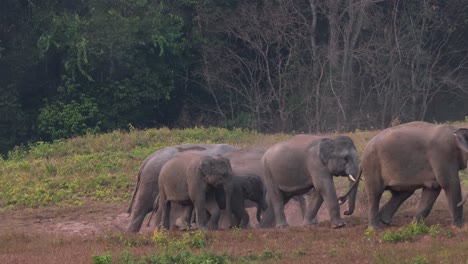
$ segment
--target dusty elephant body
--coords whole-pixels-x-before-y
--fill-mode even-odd
[[[303,225],[316,224],[316,215],[321,205],[325,199],[329,211],[332,227],[338,228],[346,225],[345,221],[341,218],[337,195],[333,181],[333,176],[355,176],[359,174],[359,158],[354,143],[349,137],[341,136],[334,138],[330,138],[307,135],[298,135],[286,141],[278,143],[269,148],[262,158],[265,169],[264,179],[268,198],[268,208],[266,213],[274,214],[277,227],[283,227],[288,225],[284,211],[284,203],[293,196],[304,194],[312,190],[306,211]],[[358,182],[356,182],[349,194],[349,210],[344,214],[353,214]]]
[[[164,148],[153,153],[145,159],[139,169],[137,182],[135,188],[128,212],[130,215],[130,221],[127,227],[127,231],[132,232],[138,232],[140,229],[146,215],[153,210],[153,205],[158,194],[158,181],[160,172],[162,167],[167,161],[184,153],[196,153],[209,156],[222,154],[223,153],[238,149],[233,146],[225,144],[183,144]],[[156,220],[159,220],[160,216],[156,216]]]
[[[170,160],[162,167],[158,184],[159,190],[159,209],[162,213],[162,226],[168,230],[170,226],[170,219],[171,203],[177,202],[187,207],[187,216],[186,221],[190,221],[190,215],[194,206],[196,213],[196,220],[197,224],[200,229],[207,229],[206,208],[206,196],[213,193],[220,209],[225,209],[228,216],[231,214],[231,202],[233,189],[232,170],[228,159],[221,157],[215,157],[205,156],[193,153],[184,153]],[[224,189],[223,196],[219,195],[221,192],[214,191],[220,188]],[[220,214],[217,211],[216,217]]]
[[[242,228],[248,228],[250,220],[249,216],[246,210],[246,206],[245,201],[248,200],[256,204],[257,208],[257,220],[260,221],[262,211],[266,210],[267,206],[265,198],[265,191],[263,181],[260,176],[252,174],[247,174],[243,175],[233,175],[233,197],[231,201],[231,207],[233,215],[233,222],[232,226]]]
[[[416,217],[418,221],[428,216],[441,190],[444,190],[447,198],[449,211],[451,216],[453,225],[461,227],[462,223],[463,206],[456,206],[461,200],[461,187],[458,172],[466,167],[468,156],[468,129],[459,129],[446,125],[436,125],[424,122],[412,122],[387,129],[381,132],[369,141],[364,150],[361,165],[363,174],[365,178],[365,187],[369,202],[369,210],[368,215],[370,227],[379,228],[381,223],[390,224],[394,214],[401,204],[414,193],[416,189],[423,188]],[[389,201],[379,210],[379,203],[384,190],[389,190],[392,195]]]
[[[264,183],[264,178],[265,170],[263,165],[262,158],[266,150],[257,148],[244,148],[242,149],[235,150],[221,154],[221,156],[228,158],[230,160],[234,175],[244,175],[251,174],[260,176]],[[245,206],[247,208],[257,206],[257,218],[260,227],[264,228],[273,226],[275,221],[273,213],[264,214],[259,221],[260,215],[258,214],[262,211],[258,207],[259,203],[251,203],[250,200],[247,200]],[[304,198],[301,194],[297,196],[293,196],[292,199],[297,200],[301,209],[302,217],[304,217],[306,207]]]

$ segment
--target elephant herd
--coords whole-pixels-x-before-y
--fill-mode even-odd
[[[226,144],[189,144],[167,147],[153,153],[145,159],[139,169],[137,181],[129,209],[130,221],[126,229],[130,232],[138,232],[146,215],[152,212],[154,226],[168,229],[173,224],[184,230],[194,225],[201,229],[214,229],[233,226],[244,228],[249,226],[249,216],[244,208],[256,206],[259,228],[288,226],[283,206],[292,198],[298,200],[302,211],[304,225],[316,224],[318,211],[324,201],[329,212],[331,227],[338,228],[345,226],[347,222],[341,217],[340,206],[348,200],[348,209],[343,213],[350,216],[354,211],[359,182],[363,179],[368,202],[368,213],[369,227],[378,228],[390,224],[393,216],[402,203],[418,189],[422,189],[420,202],[415,217],[419,221],[428,216],[442,189],[445,193],[453,226],[463,226],[463,205],[459,171],[467,168],[468,154],[468,129],[422,122],[411,122],[383,130],[368,142],[360,158],[354,143],[349,136],[328,137],[301,134],[277,143],[267,149],[247,148],[240,149]],[[349,191],[344,195],[338,198],[332,176],[341,176],[350,178]],[[391,193],[390,199],[380,207],[380,201],[385,190]]]

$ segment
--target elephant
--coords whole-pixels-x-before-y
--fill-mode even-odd
[[[365,189],[369,203],[368,213],[369,227],[376,228],[381,228],[383,224],[390,225],[393,216],[402,203],[412,195],[416,189],[422,189],[421,196],[415,217],[417,221],[421,221],[428,216],[441,190],[445,191],[448,203],[448,207],[453,225],[459,227],[463,225],[463,206],[459,203],[462,197],[460,181],[458,173],[467,166],[468,154],[468,128],[458,128],[448,125],[439,125],[418,121],[399,125],[384,130],[374,137],[367,143],[362,156],[361,171],[365,178]],[[379,204],[384,190],[390,191],[392,197],[379,209]]]
[[[328,207],[332,228],[338,228],[345,226],[346,222],[341,218],[340,207],[333,181],[333,176],[349,176],[352,181],[350,190],[345,197],[339,197],[342,201],[349,198],[349,208],[345,215],[353,214],[359,179],[354,179],[359,173],[359,156],[353,141],[347,136],[338,136],[333,138],[302,134],[295,136],[290,139],[271,146],[265,153],[262,159],[265,170],[264,180],[267,191],[268,210],[264,213],[274,213],[276,227],[288,227],[284,211],[284,204],[291,196],[304,194],[313,190],[310,196],[303,223],[305,225],[315,224],[317,213],[324,199]]]
[[[229,159],[231,163],[231,166],[235,175],[241,175],[248,174],[259,175],[263,182],[264,180],[265,169],[261,160],[266,150],[258,148],[243,148],[223,153],[220,155]],[[258,204],[252,204],[248,199],[245,205],[247,208],[257,206],[257,219],[259,222],[259,227],[264,228],[273,226],[275,221],[274,214],[262,215],[261,220],[260,218]],[[298,201],[301,211],[303,217],[304,217],[306,204],[303,195],[298,195],[291,198]]]
[[[231,200],[234,189],[233,182],[233,175],[229,160],[222,157],[214,157],[191,153],[185,153],[166,162],[161,169],[158,185],[159,191],[159,208],[162,212],[162,228],[170,229],[170,219],[171,203],[177,202],[187,207],[188,220],[193,207],[195,207],[196,217],[196,221],[199,229],[207,229],[206,206],[206,198],[208,193],[215,193],[219,208],[225,208],[227,216],[231,216]],[[221,196],[215,190],[222,187],[225,195]]]
[[[233,194],[236,194],[231,200],[231,207],[233,215],[233,222],[232,226],[242,228],[247,228],[249,225],[249,216],[246,210],[245,200],[249,200],[257,205],[257,211],[256,216],[258,221],[260,222],[262,211],[266,210],[267,206],[265,198],[265,191],[263,181],[260,176],[252,174],[247,174],[243,175],[233,175]]]
[[[170,159],[178,156],[183,153],[197,153],[208,156],[221,154],[227,152],[238,149],[236,147],[225,144],[184,144],[182,145],[177,145],[164,148],[157,151],[148,156],[142,163],[139,169],[137,180],[133,194],[128,211],[130,215],[130,220],[126,230],[129,232],[138,232],[140,229],[146,215],[153,210],[153,205],[159,192],[158,189],[158,180],[162,166]],[[160,217],[157,213],[156,221],[160,221]]]

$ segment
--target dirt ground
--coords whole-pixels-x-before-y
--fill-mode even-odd
[[[0,212],[0,233],[10,231],[20,231],[67,235],[92,236],[105,234],[109,232],[119,231],[124,232],[130,218],[127,212],[128,205],[96,202],[82,207],[51,207],[36,209],[29,209]],[[286,213],[288,217],[288,223],[292,226],[299,226],[302,221],[301,213],[297,202],[292,201],[286,205]],[[148,233],[153,232],[154,228],[147,226],[149,216],[148,214],[139,233]],[[251,225],[255,226],[256,223],[254,207],[248,209],[251,221]],[[328,219],[326,208],[319,211],[320,219]]]
[[[113,239],[121,234],[126,234],[124,231],[129,219],[127,212],[128,204],[117,204],[97,202],[90,202],[84,207],[51,207],[0,212],[0,263],[93,263],[90,256],[111,252],[113,256],[121,254],[123,246],[109,241],[109,237]],[[286,207],[286,213],[291,227],[283,229],[269,229],[246,231],[247,233],[228,231],[214,231],[218,245],[208,250],[227,252],[232,255],[242,255],[269,250],[290,256],[301,255],[293,262],[298,263],[328,263],[345,261],[350,250],[346,245],[357,239],[362,239],[367,226],[366,212],[360,205],[351,217],[344,217],[348,222],[347,226],[339,230],[329,229],[328,213],[324,205],[319,212],[319,227],[300,227],[302,219],[297,202],[291,201]],[[439,224],[444,228],[450,229],[450,218],[444,199],[440,197],[426,222],[428,225]],[[410,223],[413,215],[415,201],[409,199],[397,213],[394,219],[394,226],[402,226]],[[368,259],[368,256],[374,254],[375,248],[381,247],[379,242],[360,249],[352,263],[374,263],[380,261],[371,261],[381,255]],[[424,247],[435,247],[435,243],[447,243],[443,241],[428,240],[419,242],[418,246],[426,250],[435,251]],[[138,255],[144,255],[149,251],[154,250],[154,246],[143,245],[132,249]],[[132,236],[141,237],[153,233],[153,227],[146,227],[146,218],[140,233]],[[256,224],[254,208],[249,211],[252,226]],[[273,259],[275,263],[290,263],[291,259],[286,257],[281,259]],[[468,233],[464,231],[457,236],[461,242],[468,238]],[[312,256],[309,252],[310,247],[315,248],[321,254]],[[403,245],[400,250],[410,250]],[[454,240],[449,240],[450,243],[459,243]]]

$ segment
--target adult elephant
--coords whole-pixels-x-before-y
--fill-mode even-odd
[[[458,172],[466,167],[468,158],[468,129],[455,127],[447,125],[436,125],[424,122],[412,122],[387,129],[381,132],[369,141],[364,150],[362,160],[362,172],[365,176],[365,187],[369,202],[368,218],[370,227],[377,228],[381,227],[381,223],[389,225],[394,214],[403,202],[413,194],[416,189],[423,188],[416,217],[418,221],[428,216],[441,190],[445,191],[448,203],[448,207],[454,226],[463,226],[463,205],[457,206],[461,199],[461,187]],[[379,211],[379,204],[384,190],[388,190],[392,193],[389,200]]]
[[[229,159],[234,173],[234,175],[246,175],[250,174],[257,175],[264,181],[265,170],[262,162],[262,158],[266,151],[265,149],[255,148],[241,148],[243,149],[234,150],[220,155]],[[259,215],[262,211],[258,209],[259,203],[251,203],[250,200],[247,200],[245,205],[247,208],[257,206],[257,218],[260,227],[264,228],[273,226],[275,221],[274,214],[270,213],[268,209],[267,209],[266,213],[262,215],[261,220]],[[292,199],[296,200],[299,204],[301,211],[302,217],[304,217],[306,204],[303,195],[292,196]]]
[[[290,197],[306,193],[313,189],[306,211],[303,224],[314,224],[317,213],[324,199],[328,207],[332,228],[339,228],[345,226],[345,221],[341,218],[338,200],[332,176],[347,176],[354,180],[359,170],[359,157],[353,141],[348,136],[340,136],[332,138],[309,135],[298,135],[286,141],[277,143],[268,149],[262,158],[265,169],[265,184],[269,198],[267,211],[272,209],[274,213],[277,227],[283,227],[288,225],[284,211],[284,204]],[[348,194],[350,199],[349,204],[349,210],[344,213],[348,215],[353,214],[359,177]]]
[[[160,172],[163,165],[170,159],[178,156],[183,153],[196,153],[209,156],[221,154],[230,151],[238,149],[233,146],[225,144],[183,144],[164,148],[153,153],[145,159],[139,169],[137,181],[128,211],[130,215],[130,221],[127,227],[127,231],[132,232],[138,232],[140,229],[146,215],[153,210],[153,205],[158,194],[158,181]],[[159,215],[158,213],[155,220],[159,221]]]
[[[225,195],[222,197],[218,195],[215,196],[219,209],[225,209],[228,216],[232,213],[231,208],[231,200],[233,192],[233,175],[229,160],[222,157],[213,157],[192,153],[185,153],[170,160],[162,167],[158,184],[159,190],[159,208],[162,211],[163,227],[169,230],[170,224],[170,218],[171,202],[177,202],[187,207],[188,216],[186,220],[190,220],[190,215],[194,206],[195,207],[197,224],[200,229],[207,229],[206,206],[206,196],[215,189],[223,188]]]

